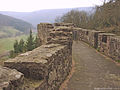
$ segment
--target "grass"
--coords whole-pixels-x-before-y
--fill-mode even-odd
[[[0,39],[0,54],[5,52],[9,52],[7,51],[13,50],[13,46],[16,39],[17,40],[19,41],[20,39],[24,39],[22,40],[26,41],[29,35],[22,35],[20,36],[12,37],[8,38],[4,38]],[[33,33],[33,37],[35,38],[36,37],[36,33]]]
[[[9,56],[7,54],[8,51],[13,50],[13,46],[15,41],[16,40],[20,41],[18,40],[23,39],[26,43],[26,41],[28,37],[28,35],[22,35],[20,36],[7,38],[4,38],[0,39],[0,65],[3,65],[5,60],[9,59]],[[34,38],[36,35],[37,34],[33,34]],[[3,56],[1,56],[2,54]],[[5,55],[6,56],[4,56],[4,55]]]
[[[120,63],[120,60],[116,60],[116,62]]]
[[[20,36],[7,38],[4,38],[0,39],[0,55],[6,55],[1,57],[0,58],[0,65],[4,66],[2,65],[4,65],[4,60],[5,62],[8,58],[9,60],[9,58],[8,54],[6,57],[7,52],[11,50],[13,50],[13,46],[16,39],[17,40],[19,41],[21,39],[25,40],[26,42],[26,40],[28,36],[29,35],[22,35]]]
[[[0,53],[3,53],[8,51],[13,50],[13,45],[16,39],[17,40],[19,41],[21,39],[26,40],[28,36],[29,35],[20,35],[22,36],[13,37],[0,39]]]

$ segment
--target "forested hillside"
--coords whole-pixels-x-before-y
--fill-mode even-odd
[[[59,16],[61,16],[70,11],[74,9],[76,10],[89,12],[92,11],[93,7],[80,7],[76,8],[70,8],[56,9],[48,9],[42,10],[31,12],[14,12],[0,11],[0,13],[6,15],[14,17],[28,22],[35,26],[36,28],[37,24],[40,24],[38,23],[43,22],[54,23],[55,18]]]
[[[30,29],[31,28],[32,28],[34,27],[30,24],[26,22],[12,17],[0,14],[0,38],[5,37],[14,36],[24,33],[28,33]]]
[[[65,14],[60,18],[56,18],[58,19],[55,21],[60,22],[66,22],[73,23],[77,26],[83,28],[87,28],[91,29],[102,30],[108,32],[114,33],[120,35],[120,0],[109,0],[108,2],[104,2],[102,6],[96,6],[95,11],[93,14],[90,14],[84,11],[73,10]],[[103,0],[105,1],[107,0]]]

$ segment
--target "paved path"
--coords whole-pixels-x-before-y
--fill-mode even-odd
[[[74,42],[73,47],[73,59],[75,62],[75,71],[69,81],[67,85],[67,90],[120,90],[120,66],[116,65],[114,62],[97,52],[96,51],[96,50],[88,46],[87,44],[80,41],[81,42]],[[102,88],[103,89],[98,89],[98,88]]]

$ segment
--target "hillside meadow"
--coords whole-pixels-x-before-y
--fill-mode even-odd
[[[29,35],[22,35],[20,36],[7,38],[4,38],[0,39],[0,54],[7,52],[14,49],[13,48],[13,47],[15,40],[19,40],[18,41],[21,39],[25,40],[26,42],[26,40],[28,36]]]

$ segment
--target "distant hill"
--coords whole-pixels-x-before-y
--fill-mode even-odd
[[[10,16],[0,14],[0,38],[14,36],[19,35],[23,33],[28,33],[31,27],[32,28],[33,28],[32,24],[30,24],[22,20],[14,18]]]
[[[80,11],[83,11],[90,12],[90,13],[94,11],[93,8],[94,7],[81,7],[77,8],[72,8],[58,9],[50,9],[42,10],[31,12],[11,12],[3,11],[5,12],[1,11],[0,13],[3,14],[14,17],[20,19],[21,19],[30,23],[34,25],[35,26],[41,22],[45,22],[54,23],[55,18],[59,16],[61,16],[66,13],[74,9],[76,9]]]
[[[16,29],[11,26],[0,26],[0,39],[3,38],[12,37],[17,36],[22,34],[24,33]]]

